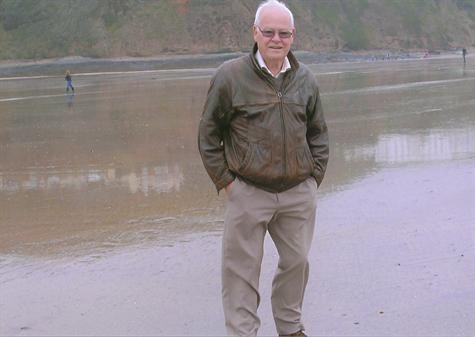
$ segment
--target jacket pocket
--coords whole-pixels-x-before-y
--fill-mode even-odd
[[[252,161],[253,153],[253,146],[250,142],[250,144],[248,144],[247,150],[239,166],[239,172],[242,174],[250,165]]]
[[[295,150],[295,165],[290,164],[291,171],[290,174],[298,178],[299,180],[308,177],[312,173],[314,168],[314,164],[313,159],[308,146],[302,146]]]
[[[266,180],[270,177],[275,175],[274,169],[274,165],[272,165],[272,153],[270,148],[264,143],[250,143],[248,150],[240,167],[240,173],[245,177],[251,180],[256,181],[261,181]]]
[[[314,160],[310,150],[307,144],[305,147],[304,145],[304,156],[308,164],[311,171],[312,172],[313,172],[315,164],[314,165]]]

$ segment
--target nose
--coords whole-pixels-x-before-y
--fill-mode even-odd
[[[278,31],[276,31],[273,36],[271,40],[271,41],[276,42],[280,42],[282,40],[279,35]]]

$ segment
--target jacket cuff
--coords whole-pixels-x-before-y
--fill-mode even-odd
[[[312,175],[315,179],[317,183],[317,185],[319,188],[323,180],[323,174],[321,174],[321,172],[317,170],[315,170]]]
[[[215,183],[215,184],[218,194],[219,192],[219,191],[234,181],[235,177],[236,176],[229,171]]]

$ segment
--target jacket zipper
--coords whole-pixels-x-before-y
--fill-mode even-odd
[[[281,120],[282,134],[283,141],[282,148],[282,161],[283,177],[287,176],[286,167],[286,135],[284,122],[283,109],[283,100],[282,98],[283,96],[281,91],[277,91],[277,95],[279,100],[279,108]]]
[[[271,81],[266,78],[266,81],[273,90],[275,91],[279,101],[279,109],[281,121],[282,135],[283,142],[282,147],[282,167],[283,173],[282,177],[281,187],[283,187],[283,181],[284,181],[287,174],[286,165],[286,137],[283,113],[283,97],[282,90],[284,86],[285,82],[285,77],[279,90],[275,87]]]

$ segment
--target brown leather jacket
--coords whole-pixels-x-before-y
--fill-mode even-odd
[[[211,81],[199,128],[198,144],[203,163],[218,191],[229,184],[238,176],[248,183],[272,193],[285,191],[312,176],[316,179],[318,186],[322,182],[329,157],[329,149],[327,127],[324,119],[318,86],[315,77],[305,65],[299,63],[291,52],[288,55],[291,67],[285,74],[280,88],[275,87],[272,76],[260,68],[254,55],[257,50],[256,44],[249,55],[228,61],[219,67]]]

